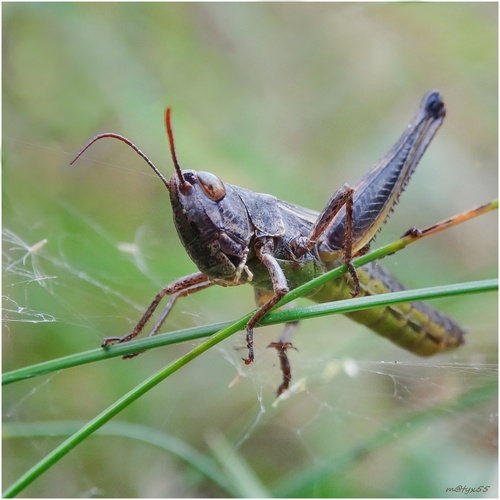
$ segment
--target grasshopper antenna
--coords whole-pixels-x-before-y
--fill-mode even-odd
[[[108,137],[124,142],[128,146],[129,146],[153,169],[154,173],[158,176],[168,189],[168,181],[161,172],[157,169],[155,165],[133,142],[122,135],[111,132],[105,132],[95,136],[81,149],[70,162],[71,166],[95,142]],[[175,169],[177,173],[180,177],[183,185],[189,185],[182,176],[180,168],[175,155],[172,131],[170,124],[170,115],[167,124],[167,129],[170,143],[170,147],[174,159]],[[166,110],[170,112],[170,109]]]
[[[168,136],[171,154],[174,165],[175,170],[177,174],[181,185],[180,187],[181,191],[185,194],[191,190],[191,185],[185,180],[183,176],[182,171],[178,162],[175,147],[173,133],[171,123],[171,108],[167,107],[165,113],[165,123]]]

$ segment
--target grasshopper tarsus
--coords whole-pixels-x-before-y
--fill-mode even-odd
[[[254,356],[253,337],[253,329],[249,328],[251,329],[247,329],[246,336],[246,346],[248,350],[248,354],[247,358],[242,358],[245,364],[246,365],[247,365],[251,364],[254,360]]]
[[[138,334],[130,334],[123,337],[108,337],[104,338],[100,346],[105,349],[108,349],[110,345],[118,343],[124,343],[129,341],[133,339]],[[126,354],[121,357],[124,359],[130,359],[135,357],[144,352],[144,351],[137,352]]]
[[[361,286],[358,274],[355,267],[350,260],[345,262],[346,265],[348,270],[348,274],[349,274],[353,284],[351,285],[355,288],[350,292],[351,297],[355,297],[359,295],[361,290]]]
[[[416,227],[413,227],[409,229],[401,236],[401,238],[410,237],[422,237],[420,236],[424,233],[420,229]]]
[[[123,337],[119,337],[115,336],[116,337],[107,337],[102,340],[101,347],[103,348],[107,348],[111,345],[115,343],[120,342]]]
[[[350,294],[353,298],[359,295],[361,290],[361,285],[359,279],[359,277],[354,266],[351,262],[349,262],[345,265],[347,265],[348,271],[353,282],[354,290],[351,291]]]
[[[141,354],[145,352],[146,351],[138,351],[140,352],[136,352],[128,354],[122,356],[122,359],[126,360],[127,359],[131,359],[136,357]]]

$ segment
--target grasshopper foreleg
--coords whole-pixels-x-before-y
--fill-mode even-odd
[[[214,284],[207,276],[202,273],[198,272],[176,280],[168,285],[158,292],[154,299],[135,327],[130,334],[122,337],[107,337],[103,339],[101,346],[106,347],[113,343],[124,343],[130,341],[141,333],[149,320],[152,316],[160,303],[165,296],[171,296],[170,300],[167,304],[159,319],[149,334],[151,336],[155,335],[160,329],[178,298],[191,294],[204,289]],[[133,357],[141,353],[134,353],[123,356],[125,359]]]
[[[353,297],[359,294],[360,290],[360,283],[355,269],[351,262],[352,258],[353,234],[353,201],[354,189],[344,184],[332,197],[318,217],[307,237],[299,237],[291,242],[291,247],[294,254],[297,259],[313,249],[330,224],[343,207],[345,207],[345,228],[343,246],[344,260],[354,284],[354,291],[350,293]]]
[[[271,238],[257,241],[255,248],[257,257],[264,265],[269,273],[273,288],[273,295],[268,301],[261,305],[247,323],[246,330],[246,339],[248,351],[248,357],[244,360],[245,364],[249,364],[254,360],[253,337],[253,328],[263,317],[289,290],[286,278],[279,264],[273,256],[274,243]]]

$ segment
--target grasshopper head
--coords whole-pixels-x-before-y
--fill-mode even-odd
[[[176,230],[187,252],[200,271],[212,278],[231,281],[241,274],[241,269],[245,264],[252,235],[252,229],[246,208],[235,187],[225,183],[212,173],[204,171],[181,170],[176,156],[170,118],[170,108],[166,112],[166,125],[175,172],[168,184]]]
[[[169,190],[176,230],[187,252],[201,272],[212,278],[232,281],[240,265],[244,265],[252,232],[246,208],[234,187],[222,181],[212,173],[201,171],[179,170],[182,180],[177,173],[169,180]]]

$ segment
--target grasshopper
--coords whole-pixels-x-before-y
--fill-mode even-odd
[[[226,183],[210,172],[181,169],[177,160],[172,129],[170,107],[166,110],[165,121],[175,173],[168,181],[147,156],[127,138],[115,133],[102,133],[91,139],[73,158],[71,165],[96,141],[108,137],[123,141],[145,160],[169,191],[176,230],[183,245],[199,271],[174,281],[160,290],[131,333],[121,337],[108,337],[103,340],[102,347],[131,340],[141,333],[164,297],[171,297],[149,335],[154,335],[159,331],[177,299],[205,289],[213,285],[234,286],[250,283],[254,288],[258,308],[246,324],[247,365],[254,360],[253,329],[268,311],[273,308],[288,291],[344,263],[348,269],[348,275],[331,281],[312,292],[308,298],[318,303],[401,290],[403,286],[379,265],[371,263],[356,270],[351,262],[354,257],[363,254],[393,209],[427,147],[444,120],[446,110],[439,91],[430,91],[424,95],[416,113],[394,146],[352,188],[345,184],[329,200],[321,213],[279,199],[269,194],[258,193]],[[421,302],[381,307],[349,313],[349,317],[417,355],[427,356],[463,345],[465,330],[448,316]],[[285,334],[269,346],[277,349],[283,374],[283,383],[278,390],[278,395],[288,388],[292,376],[285,350],[293,347]]]

